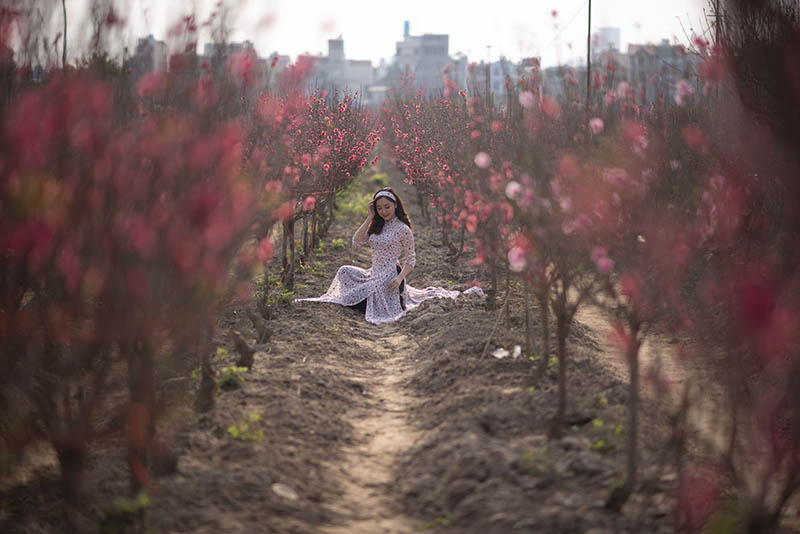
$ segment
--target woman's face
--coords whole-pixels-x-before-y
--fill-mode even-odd
[[[376,200],[375,206],[377,213],[381,217],[386,221],[391,220],[395,215],[395,204],[390,200],[386,197],[381,197]]]

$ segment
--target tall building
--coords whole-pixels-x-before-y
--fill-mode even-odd
[[[670,44],[669,40],[665,39],[659,44],[629,44],[628,49],[628,81],[638,95],[644,96],[644,103],[655,102],[660,95],[669,100],[674,97],[676,82],[681,79],[690,79],[696,70],[696,57],[686,53],[683,47]]]
[[[620,29],[615,27],[602,27],[597,29],[596,35],[596,40],[593,44],[594,53],[598,54],[612,49],[614,50],[621,51]]]
[[[167,48],[165,42],[156,40],[151,33],[148,37],[138,39],[134,56],[130,58],[131,65],[137,73],[141,73],[155,70],[158,71],[167,69]]]
[[[313,66],[307,84],[308,90],[321,89],[331,94],[335,91],[352,93],[356,91],[363,95],[366,89],[374,80],[373,68],[370,60],[352,60],[346,59],[343,38],[328,39],[328,52],[326,56],[306,56],[305,60],[310,61]]]
[[[454,61],[449,57],[449,36],[445,34],[425,34],[417,36],[410,35],[408,24],[407,20],[404,24],[404,33],[403,40],[396,43],[396,53],[394,57],[394,65],[401,74],[407,74],[413,76],[415,85],[423,87],[427,93],[436,93],[444,88],[443,70]],[[459,80],[454,80],[457,84]]]

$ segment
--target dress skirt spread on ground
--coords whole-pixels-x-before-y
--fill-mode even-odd
[[[368,270],[350,265],[340,267],[327,292],[320,297],[295,299],[295,302],[329,302],[351,307],[366,300],[365,319],[374,324],[386,323],[395,321],[425,300],[433,298],[455,298],[461,293],[438,287],[430,287],[423,289],[416,289],[404,283],[402,303],[400,290],[390,291],[387,286],[398,273],[397,266],[402,253],[405,257],[405,261],[411,265],[415,265],[414,239],[411,229],[396,217],[385,224],[380,234],[372,234],[364,241],[358,242],[353,239],[353,246],[369,244],[372,249],[372,266]],[[469,290],[469,293],[481,291]]]

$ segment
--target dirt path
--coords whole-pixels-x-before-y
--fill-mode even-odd
[[[321,532],[329,534],[407,534],[415,531],[412,521],[398,512],[397,494],[395,480],[395,464],[398,457],[412,446],[417,438],[417,433],[408,422],[409,411],[413,408],[413,401],[401,385],[411,372],[409,347],[412,341],[395,327],[383,326],[371,332],[374,339],[357,339],[356,349],[377,354],[380,359],[363,362],[349,378],[363,383],[364,400],[346,414],[345,419],[352,425],[355,444],[344,449],[344,461],[329,467],[342,480],[343,494],[328,507],[336,516],[345,518],[342,523],[322,528]]]

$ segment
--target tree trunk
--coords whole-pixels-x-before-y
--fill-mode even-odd
[[[309,245],[308,218],[307,217],[303,217],[303,246],[301,260],[305,264],[310,256]]]
[[[63,37],[62,48],[62,69],[66,69],[67,49],[67,17],[66,0],[62,0],[62,4],[64,25]]]
[[[215,393],[217,384],[214,371],[211,365],[211,356],[210,347],[204,345],[201,349],[200,385],[195,402],[195,410],[199,413],[208,413],[213,409],[215,402]]]
[[[289,290],[293,292],[294,284],[295,258],[295,236],[294,231],[296,222],[292,219],[283,223],[284,237],[284,242],[285,246],[284,251],[284,270],[281,277],[282,284]]]
[[[640,375],[639,370],[639,354],[641,343],[639,336],[639,328],[636,324],[631,330],[632,342],[628,352],[628,360],[630,377],[629,390],[629,427],[627,468],[625,485],[631,493],[635,486],[637,480],[638,460],[638,426],[639,392]]]
[[[58,458],[61,475],[61,483],[63,495],[67,506],[71,508],[78,508],[86,504],[83,500],[85,487],[84,482],[84,471],[87,454],[85,444],[79,439],[67,435],[64,439],[53,440],[53,446]]]
[[[128,367],[129,405],[127,425],[128,429],[129,463],[131,471],[131,484],[132,494],[136,494],[141,487],[147,483],[147,449],[153,443],[155,435],[155,422],[154,418],[156,399],[154,381],[155,364],[152,350],[140,341],[135,341],[128,349],[127,359]]]
[[[634,320],[631,325],[631,334],[632,342],[626,353],[629,370],[629,420],[628,445],[626,463],[626,476],[623,484],[613,489],[605,505],[607,509],[619,512],[634,490],[637,481],[638,461],[638,421],[639,399],[639,351],[642,343],[639,337],[639,325]]]
[[[309,261],[313,255],[317,226],[317,213],[315,210],[312,215],[311,231],[309,251],[308,256]]]
[[[288,234],[288,238],[290,249],[289,269],[287,278],[284,284],[289,291],[294,291],[294,277],[296,265],[295,229],[295,221],[293,220],[287,223],[289,228]]]
[[[540,316],[542,324],[542,332],[541,341],[542,353],[538,368],[538,374],[540,378],[543,377],[546,371],[550,355],[549,314],[549,301],[546,287],[537,289],[536,293],[539,304]]]
[[[489,263],[490,287],[486,292],[487,296],[486,304],[488,310],[496,310],[497,288],[497,280],[496,265],[494,261],[490,259]]]
[[[287,226],[285,221],[282,225],[282,256],[281,260],[283,273],[280,280],[283,280],[288,264],[288,245]]]
[[[417,194],[418,205],[420,206],[422,216],[425,218],[426,222],[430,222],[430,214],[429,210],[428,205],[424,196],[421,192],[418,191]]]
[[[505,316],[506,328],[511,329],[510,318],[510,270],[508,264],[506,262],[506,274],[505,287],[506,291],[505,312],[504,310]]]
[[[530,357],[533,353],[531,324],[530,319],[530,289],[527,282],[523,282],[524,286],[524,309],[525,331],[525,355]]]
[[[557,327],[557,333],[558,381],[558,395],[557,410],[552,422],[549,435],[550,439],[557,439],[561,437],[563,428],[567,397],[566,371],[567,363],[566,344],[569,328],[567,321],[565,310],[559,310],[556,317]]]

